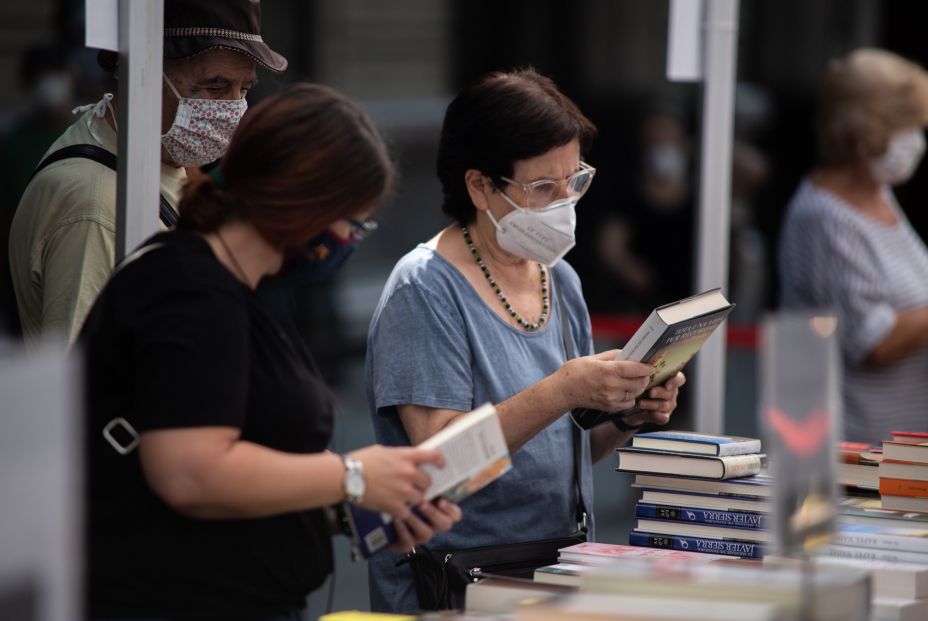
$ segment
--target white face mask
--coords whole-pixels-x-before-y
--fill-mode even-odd
[[[918,166],[926,149],[926,142],[923,130],[919,127],[894,133],[890,139],[885,153],[879,157],[870,159],[869,165],[872,176],[879,183],[890,185],[897,185],[905,182],[910,178]]]
[[[178,107],[174,121],[168,132],[161,136],[161,142],[175,163],[180,166],[200,166],[216,161],[225,154],[232,136],[247,108],[247,102],[244,98],[236,100],[208,99],[195,99],[182,97],[168,78],[164,76],[166,82],[178,100]]]
[[[542,209],[526,209],[515,204],[503,191],[498,192],[515,209],[497,221],[488,209],[487,213],[496,228],[496,237],[500,247],[514,255],[540,263],[550,268],[568,252],[575,245],[576,207],[579,198],[575,197],[556,200]]]

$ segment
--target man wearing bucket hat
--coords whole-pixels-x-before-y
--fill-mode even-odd
[[[106,94],[99,102],[78,109],[82,116],[51,146],[26,189],[15,214],[10,233],[10,265],[24,337],[29,344],[49,338],[70,343],[76,338],[87,313],[112,271],[115,260],[116,174],[118,121],[113,94]],[[165,0],[164,13],[160,211],[162,226],[171,227],[177,220],[176,208],[186,176],[185,167],[203,166],[220,158],[247,106],[245,95],[254,82],[257,64],[277,74],[287,69],[287,60],[267,46],[260,33],[260,0]],[[100,64],[119,75],[115,52],[100,52]]]

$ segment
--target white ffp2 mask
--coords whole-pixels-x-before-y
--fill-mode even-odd
[[[487,213],[496,228],[496,237],[500,247],[514,255],[551,267],[567,253],[575,244],[576,213],[575,208],[578,198],[565,198],[553,202],[543,209],[533,210],[516,206],[505,194],[501,193],[515,209],[497,221],[487,209]]]
[[[891,136],[884,154],[869,161],[870,170],[873,177],[877,182],[889,185],[897,185],[905,182],[910,178],[918,166],[924,154],[926,147],[925,135],[921,128],[914,128],[895,133]]]

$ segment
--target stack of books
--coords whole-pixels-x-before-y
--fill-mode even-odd
[[[631,447],[618,449],[620,471],[637,473],[633,486],[643,489],[641,500],[636,505],[637,526],[629,535],[630,545],[754,559],[763,557],[763,545],[772,542],[772,534],[767,527],[771,490],[769,477],[762,473],[763,457],[759,439],[668,431],[635,435]]]
[[[589,542],[585,542],[560,549],[558,564],[537,568],[534,573],[534,581],[543,583],[578,587],[583,577],[588,574],[592,568],[609,564],[623,559],[675,561],[710,562],[718,558],[696,553],[662,549],[652,549],[626,545]]]
[[[720,621],[724,619],[743,621],[802,619],[806,621],[866,621],[871,618],[870,578],[866,573],[849,569],[835,570],[823,567],[810,571],[803,567],[775,566],[724,559],[709,563],[695,563],[689,560],[624,559],[607,565],[591,567],[582,580],[579,591],[546,602],[537,606],[523,606],[514,611],[516,621],[542,621],[568,619],[575,621],[663,620],[692,621]]]
[[[877,494],[879,489],[879,465],[882,458],[882,449],[878,447],[873,447],[865,443],[847,442],[841,442],[838,447],[839,464],[838,473],[838,481],[848,493]]]
[[[879,489],[883,508],[892,510],[928,512],[928,433],[912,432],[893,432],[892,440],[883,441],[883,458],[879,465]]]

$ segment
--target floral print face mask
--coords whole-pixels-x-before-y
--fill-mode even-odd
[[[231,137],[247,108],[247,102],[244,98],[236,100],[208,99],[197,99],[182,97],[165,74],[164,79],[178,100],[178,107],[173,124],[167,132],[161,136],[161,142],[177,166],[201,166],[218,160],[225,152],[228,147]]]

